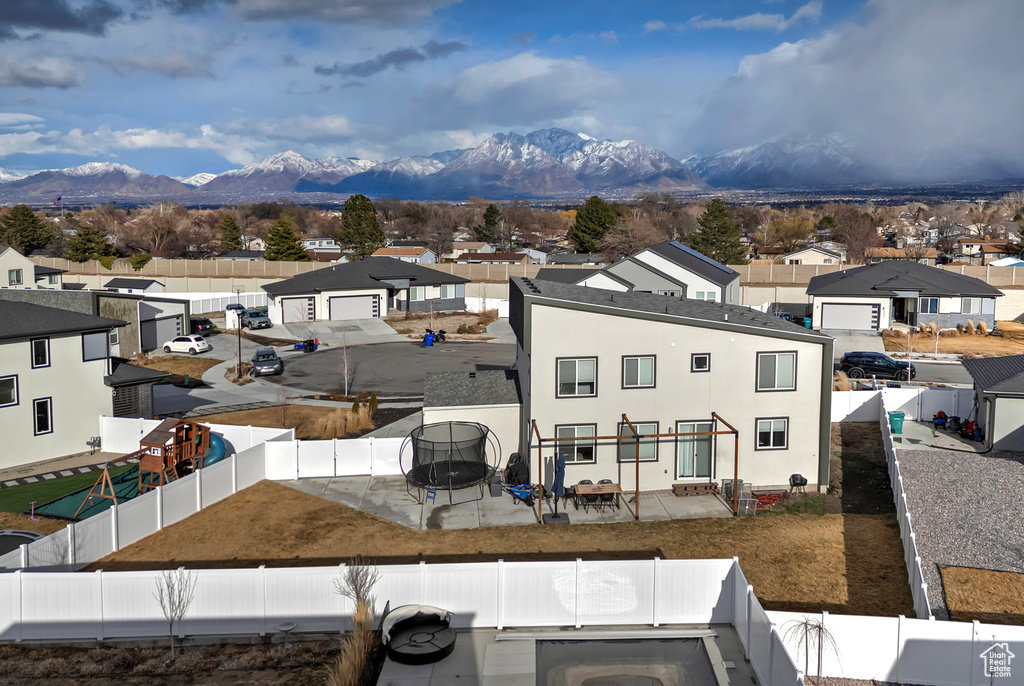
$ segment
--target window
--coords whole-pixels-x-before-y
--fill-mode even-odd
[[[716,291],[696,291],[695,298],[699,300],[705,300],[713,302],[716,300]]]
[[[962,307],[961,314],[981,314],[981,298],[970,298],[966,297],[962,299]]]
[[[49,338],[43,338],[41,339],[35,339],[30,341],[31,353],[31,364],[32,368],[41,368],[50,366],[49,351]]]
[[[11,376],[0,377],[0,407],[18,405],[18,388],[17,375],[9,375]]]
[[[118,329],[115,328],[110,330],[108,342],[110,346],[115,346],[119,344],[119,336]]]
[[[795,390],[796,352],[783,352],[781,353],[759,353],[757,364],[757,391],[784,391]]]
[[[824,258],[823,260],[823,264],[831,264],[833,263],[832,258]]]
[[[423,301],[425,298],[425,287],[421,286],[414,286],[409,288],[409,297],[410,301]]]
[[[56,285],[58,282],[58,275],[56,274],[51,274],[47,275],[47,281],[49,285]]]
[[[618,450],[618,462],[636,462],[636,454],[637,440],[631,438],[619,439]],[[658,457],[657,452],[658,444],[655,438],[648,439],[640,438],[639,443],[639,461],[656,461]],[[658,422],[633,422],[633,426],[641,436],[658,434]],[[626,436],[632,433],[627,423],[618,423],[618,435]]]
[[[691,372],[710,372],[710,353],[695,353],[691,355]]]
[[[457,297],[456,288],[456,284],[445,284],[441,286],[441,299],[453,299]]]
[[[39,435],[52,433],[53,429],[52,422],[52,401],[50,397],[33,400],[33,407],[34,435]]]
[[[676,290],[660,290],[656,292],[660,295],[664,295],[676,297],[680,297],[680,291]]]
[[[623,356],[623,375],[622,388],[647,388],[655,386],[655,356],[639,356],[631,357]]]
[[[83,361],[89,361],[108,358],[108,332],[104,331],[102,332],[86,333],[82,335]]]
[[[714,443],[712,435],[677,437],[677,461],[676,478],[701,478],[710,479],[713,475],[713,462],[712,458]],[[677,422],[676,433],[707,433],[713,431],[713,422],[709,420],[700,421],[685,421]]]
[[[564,454],[566,463],[595,463],[596,445],[593,439],[596,435],[596,425],[578,425],[556,426],[556,438],[573,439],[558,442],[558,450]]]
[[[10,286],[18,286],[23,284],[22,269],[8,269],[8,280]]]
[[[767,419],[756,419],[757,431],[757,450],[769,450],[786,449],[788,445],[788,418],[767,418]]]
[[[580,359],[557,359],[557,397],[573,397],[596,396],[596,358],[584,358]]]
[[[935,297],[922,297],[920,300],[920,313],[925,314],[934,314],[938,313],[938,303],[939,299]]]

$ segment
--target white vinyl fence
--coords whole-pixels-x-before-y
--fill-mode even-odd
[[[489,310],[497,310],[499,318],[509,318],[509,299],[503,298],[465,297],[466,310],[470,312],[479,313],[485,312]]]
[[[189,301],[189,311],[194,315],[203,313],[222,312],[226,309],[227,305],[233,303],[238,303],[247,308],[268,306],[268,294],[263,291],[257,291],[238,294],[232,293],[161,293],[160,297],[172,299]]]

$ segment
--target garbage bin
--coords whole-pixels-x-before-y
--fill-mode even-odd
[[[303,352],[310,353],[314,351],[315,345],[313,339],[308,339],[303,341]]]
[[[502,497],[502,484],[500,472],[496,472],[492,476],[489,483],[490,497]]]
[[[805,328],[810,329],[812,328],[812,317],[804,317],[803,320],[803,324]]]
[[[905,412],[889,412],[889,421],[892,433],[898,435],[902,433],[902,428],[905,416]]]
[[[432,347],[434,340],[434,334],[430,333],[426,333],[424,336],[424,347]]]

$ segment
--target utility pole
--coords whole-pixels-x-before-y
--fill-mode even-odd
[[[241,329],[242,325],[240,311],[236,309],[236,328],[237,350],[236,379],[237,381],[241,381]],[[240,303],[240,295],[243,289],[240,287],[234,287],[234,291],[236,295],[236,302]]]

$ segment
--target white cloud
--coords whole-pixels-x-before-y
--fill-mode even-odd
[[[0,127],[8,128],[15,127],[34,126],[46,120],[44,118],[34,115],[22,113],[6,113],[0,112]]]
[[[91,58],[96,62],[106,67],[119,76],[126,76],[134,72],[144,72],[160,74],[169,78],[213,78],[213,74],[210,55],[185,52],[178,50],[170,50],[160,54],[146,53],[128,56],[105,58]]]
[[[618,44],[619,40],[615,31],[607,31],[599,34],[599,37],[602,42],[609,44]]]
[[[788,19],[782,14],[755,13],[732,19],[711,18],[701,15],[695,16],[686,22],[681,27],[696,29],[716,29],[784,31],[804,20],[818,20],[822,13],[822,3],[815,0],[798,8]]]
[[[63,89],[81,85],[85,80],[85,73],[73,63],[65,59],[54,57],[44,57],[36,59],[14,55],[0,58],[0,87],[56,88]]]
[[[667,24],[663,21],[659,20],[649,20],[643,24],[644,32],[650,32],[663,30],[667,28]]]

